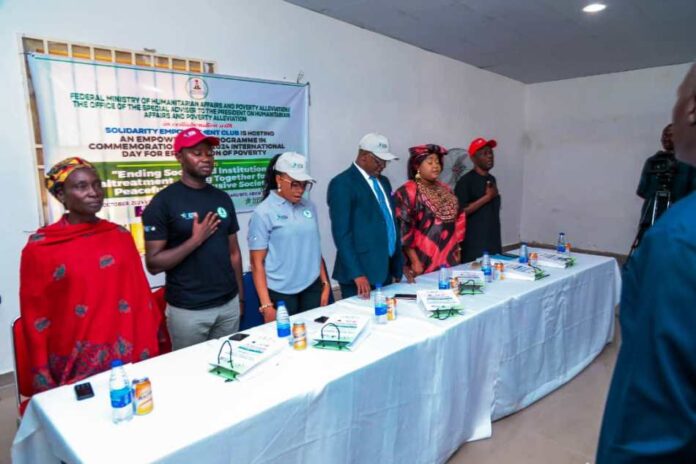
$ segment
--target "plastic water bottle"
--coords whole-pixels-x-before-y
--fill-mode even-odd
[[[109,382],[111,406],[112,406],[112,419],[115,424],[131,420],[133,416],[133,403],[131,386],[121,360],[113,360],[111,366],[111,370]]]
[[[279,338],[289,338],[291,334],[291,328],[289,315],[286,307],[284,301],[280,300],[277,305],[276,322],[277,334]]]
[[[374,297],[374,301],[375,319],[376,323],[381,324],[387,324],[387,312],[388,308],[385,295],[383,293],[380,284],[377,283]]]
[[[529,255],[528,246],[526,242],[522,242],[520,248],[519,263],[523,264],[527,264],[529,261]]]
[[[448,289],[450,288],[450,284],[449,273],[447,268],[445,265],[441,265],[439,270],[438,285],[438,289]]]
[[[561,253],[565,253],[566,251],[566,243],[565,234],[564,232],[560,232],[558,237],[557,244],[557,252]]]
[[[481,268],[484,274],[485,280],[488,283],[492,282],[492,270],[490,256],[488,251],[484,251]]]

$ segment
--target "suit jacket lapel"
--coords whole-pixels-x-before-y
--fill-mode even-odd
[[[360,171],[353,165],[351,167],[354,179],[354,183],[358,185],[358,189],[360,189],[363,191],[363,195],[367,195],[371,199],[370,204],[372,204],[381,215],[381,209],[377,199],[372,188],[368,183],[369,181],[365,179]]]

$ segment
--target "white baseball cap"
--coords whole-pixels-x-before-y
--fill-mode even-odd
[[[299,181],[303,181],[316,182],[307,172],[306,167],[306,158],[301,154],[294,152],[284,152],[278,159],[274,168],[275,170],[289,175],[293,179]]]
[[[370,152],[382,160],[387,161],[398,159],[399,158],[389,152],[389,142],[386,136],[376,133],[369,133],[360,140],[359,147],[361,149]]]

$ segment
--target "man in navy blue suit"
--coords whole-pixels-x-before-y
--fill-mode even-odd
[[[332,277],[340,283],[343,298],[357,295],[368,299],[371,289],[377,284],[385,285],[402,278],[403,264],[399,231],[395,221],[391,185],[387,177],[380,175],[387,162],[398,158],[389,152],[389,142],[385,136],[371,132],[361,139],[357,157],[352,166],[332,179],[328,187],[327,199],[332,226],[332,235],[338,252]]]
[[[624,271],[620,311],[622,341],[606,405],[596,460],[597,464],[657,464],[696,463],[696,273],[696,193],[692,193],[667,210],[645,235],[640,246],[628,263]],[[696,166],[696,66],[693,66],[679,89],[678,96],[673,112],[673,136],[677,159]]]

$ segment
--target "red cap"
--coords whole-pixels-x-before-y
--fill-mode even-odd
[[[486,146],[493,148],[497,146],[497,142],[493,139],[489,140],[482,138],[476,138],[470,143],[469,147],[468,152],[470,156],[474,156],[477,151]]]
[[[174,152],[179,153],[184,148],[192,147],[203,141],[208,141],[212,146],[216,146],[220,145],[220,139],[216,137],[206,135],[196,128],[189,128],[181,131],[174,139]]]

